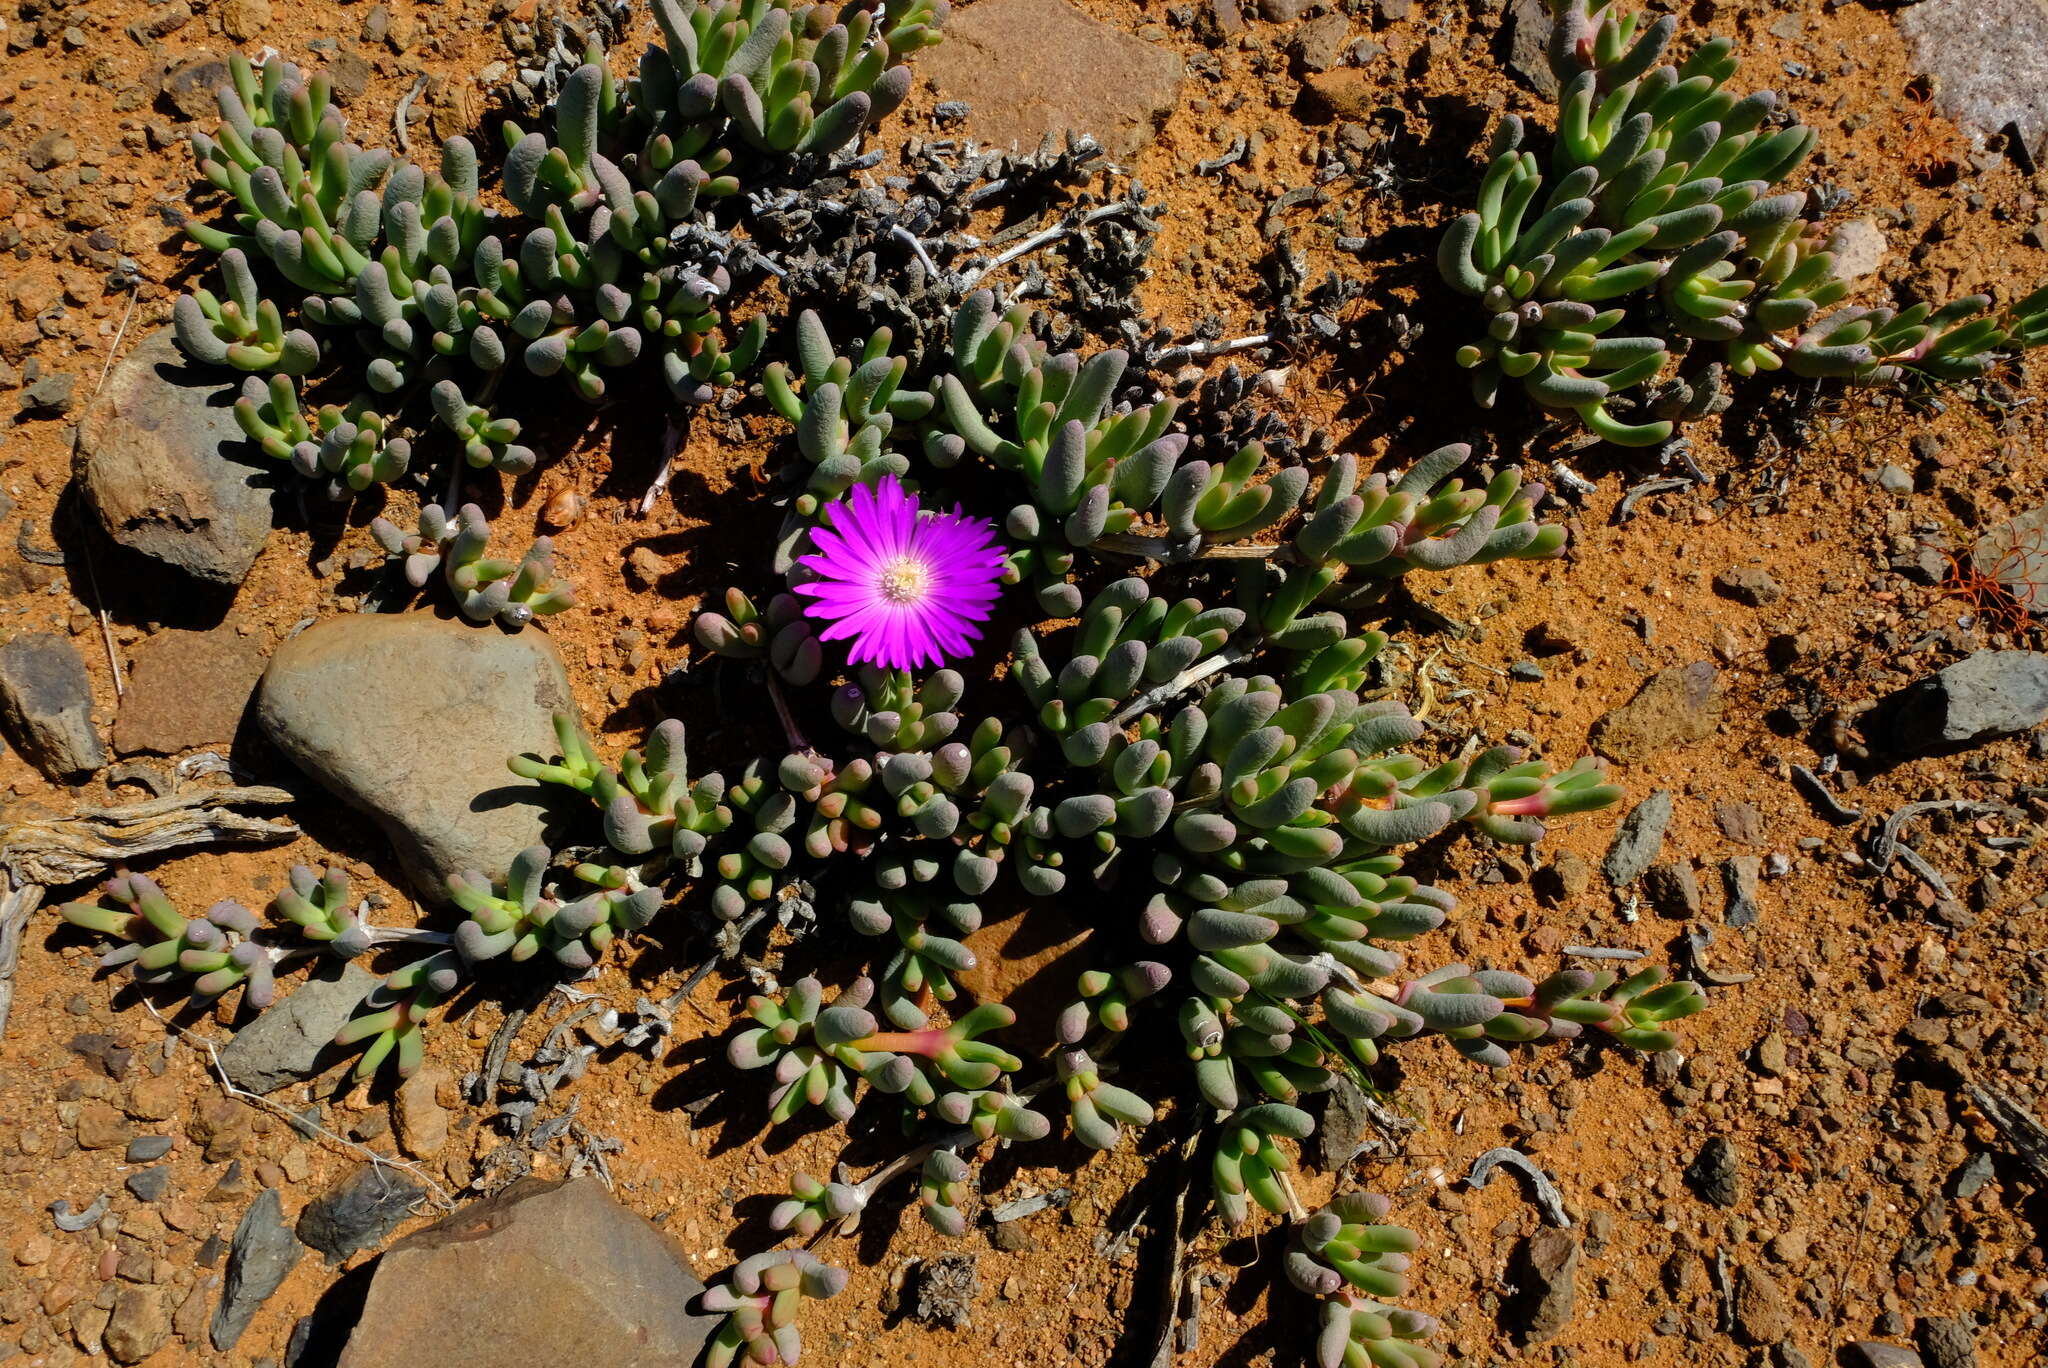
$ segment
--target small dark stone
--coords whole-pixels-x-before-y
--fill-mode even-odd
[[[1318,1167],[1327,1172],[1335,1172],[1363,1151],[1371,1119],[1363,1091],[1345,1074],[1337,1072],[1329,1090],[1321,1121],[1310,1140]]]
[[[1753,566],[1738,566],[1722,572],[1714,577],[1714,588],[1720,595],[1749,606],[1763,606],[1783,598],[1784,589],[1764,568]]]
[[[1970,1155],[1956,1170],[1950,1181],[1950,1187],[1954,1196],[1964,1199],[1973,1198],[1993,1178],[1995,1171],[1994,1162],[1989,1152],[1979,1151]]]
[[[1753,925],[1760,916],[1759,892],[1762,863],[1755,855],[1733,856],[1722,863],[1721,870],[1726,900],[1724,920],[1727,925],[1738,928]]]
[[[174,1144],[172,1138],[167,1136],[140,1136],[131,1141],[125,1153],[125,1162],[134,1163],[152,1162],[168,1153]]]
[[[1724,1136],[1714,1136],[1705,1143],[1686,1172],[1687,1179],[1706,1200],[1722,1207],[1734,1207],[1742,1198],[1741,1159],[1733,1143]]]
[[[146,1203],[158,1202],[169,1191],[172,1175],[168,1167],[158,1166],[139,1171],[129,1176],[126,1182],[127,1188],[140,1200]]]
[[[1691,920],[1699,916],[1703,907],[1701,890],[1691,864],[1681,861],[1656,863],[1646,871],[1644,877],[1645,893],[1661,915],[1676,920]]]
[[[132,1049],[101,1033],[80,1033],[67,1042],[67,1049],[81,1057],[99,1065],[109,1078],[118,1080],[126,1074],[133,1057]]]
[[[1844,1361],[1852,1368],[1925,1368],[1920,1355],[1907,1348],[1878,1341],[1855,1341],[1844,1346]]]
[[[1716,824],[1728,839],[1747,845],[1760,845],[1764,843],[1763,820],[1761,814],[1753,804],[1741,802],[1724,802],[1715,807]]]
[[[1928,1317],[1920,1320],[1917,1327],[1917,1336],[1922,1356],[1929,1368],[1977,1368],[1974,1328],[1968,1320],[1957,1317]]]
[[[73,407],[77,376],[68,373],[55,373],[44,377],[25,387],[20,393],[19,408],[27,414],[55,417],[69,413]]]
[[[1673,799],[1669,790],[1654,791],[1624,817],[1603,862],[1602,871],[1614,887],[1623,888],[1634,882],[1650,867],[1661,850],[1665,832],[1673,812]]]
[[[1575,1300],[1575,1273],[1581,1256],[1578,1238],[1569,1231],[1546,1227],[1533,1234],[1521,1251],[1522,1275],[1518,1282],[1522,1291],[1508,1310],[1524,1344],[1547,1340],[1563,1330],[1570,1322]]]
[[[363,1164],[303,1209],[295,1227],[300,1241],[326,1255],[332,1267],[356,1251],[381,1244],[404,1220],[425,1189],[395,1170],[374,1164]]]
[[[1909,755],[1972,745],[2029,730],[2048,718],[2048,655],[2037,652],[1982,650],[1885,698],[1861,723],[1862,732],[1872,743],[1894,753]]]
[[[1558,80],[1550,68],[1546,51],[1553,22],[1543,0],[1512,0],[1508,7],[1508,34],[1507,63],[1509,70],[1531,90],[1546,100],[1555,99],[1559,93]]]
[[[1532,660],[1519,660],[1508,666],[1508,673],[1511,678],[1523,682],[1543,682],[1547,677],[1546,672]]]
[[[106,762],[106,751],[91,716],[92,696],[90,677],[79,653],[68,639],[50,633],[23,633],[0,647],[0,717],[21,754],[51,779],[64,779],[95,771]]]

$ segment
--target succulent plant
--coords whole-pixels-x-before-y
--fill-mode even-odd
[[[1558,111],[1547,173],[1516,116],[1505,116],[1494,133],[1476,209],[1455,219],[1440,243],[1439,268],[1451,287],[1480,301],[1486,332],[1458,352],[1480,406],[1491,407],[1511,379],[1547,412],[1576,415],[1594,434],[1621,445],[1655,445],[1670,437],[1675,422],[1716,410],[1721,367],[1737,377],[1784,368],[1803,376],[1887,384],[1912,371],[1938,379],[1967,379],[2048,336],[2048,289],[1999,309],[1985,295],[1898,310],[1855,307],[1826,312],[1849,292],[1816,225],[1806,221],[1807,193],[1785,187],[1813,150],[1817,134],[1796,122],[1774,127],[1779,98],[1768,91],[1741,96],[1726,87],[1738,67],[1730,39],[1710,38],[1679,63],[1664,63],[1678,20],[1622,12],[1615,0],[1559,0],[1548,45],[1548,63],[1559,84]],[[1676,360],[1679,378],[1649,392]]]
[[[152,987],[180,985],[194,998],[211,999],[237,986],[245,986],[249,1005],[268,1006],[274,995],[272,953],[252,938],[260,922],[247,908],[228,900],[215,903],[200,919],[184,919],[158,885],[144,875],[129,873],[112,878],[102,886],[100,901],[67,903],[59,911],[69,924],[125,942],[100,959],[102,968],[127,968],[141,984]]]
[[[509,216],[486,204],[475,146],[464,136],[446,139],[434,166],[353,143],[328,79],[273,55],[259,65],[233,54],[217,130],[191,139],[197,171],[226,200],[221,218],[187,225],[191,240],[220,257],[220,292],[199,288],[178,301],[176,340],[199,363],[253,373],[238,414],[251,437],[341,498],[408,475],[414,454],[452,447],[472,466],[520,474],[538,461],[516,418],[495,407],[507,373],[559,379],[583,401],[601,402],[618,376],[647,363],[682,402],[707,404],[754,365],[768,334],[760,315],[727,337],[721,309],[735,287],[727,268],[695,245],[709,206],[738,192],[741,175],[792,162],[816,165],[901,104],[910,87],[909,57],[940,39],[945,0],[886,0],[834,9],[793,0],[663,0],[655,8],[662,39],[621,82],[595,47],[561,82],[537,130],[508,125],[502,188]],[[361,397],[302,415],[296,377],[327,383],[347,376]]]
[[[705,1368],[727,1368],[736,1362],[761,1365],[790,1365],[800,1361],[802,1339],[794,1316],[803,1298],[828,1299],[843,1289],[848,1278],[844,1270],[825,1264],[804,1250],[777,1250],[751,1256],[735,1266],[728,1281],[705,1292],[702,1303],[704,1311],[727,1315],[706,1351]]]
[[[382,517],[372,520],[371,531],[390,559],[401,562],[405,578],[415,589],[423,588],[438,568],[464,616],[476,622],[495,620],[514,628],[524,627],[537,616],[556,614],[574,605],[573,587],[556,578],[552,545],[547,537],[538,538],[518,562],[486,557],[492,529],[476,504],[465,504],[451,521],[438,504],[428,503],[421,508],[418,531],[409,535]]]

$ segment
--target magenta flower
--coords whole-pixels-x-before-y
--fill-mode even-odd
[[[957,507],[950,513],[926,512],[892,475],[885,475],[875,486],[854,486],[849,501],[825,507],[826,524],[810,532],[818,553],[801,557],[799,563],[819,577],[794,586],[795,592],[814,600],[804,608],[808,617],[832,623],[820,633],[824,640],[851,639],[849,662],[904,669],[937,664],[968,654],[995,600],[1005,559],[989,521],[966,516]]]

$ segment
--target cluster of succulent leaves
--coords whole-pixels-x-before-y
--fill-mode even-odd
[[[552,542],[546,537],[538,538],[518,561],[486,556],[492,529],[479,506],[465,503],[452,521],[438,504],[428,502],[421,507],[417,532],[407,534],[382,516],[371,521],[371,531],[388,558],[399,563],[406,581],[415,589],[424,588],[438,569],[463,616],[478,622],[497,621],[516,630],[537,617],[561,612],[575,604],[572,586],[556,578]]]
[[[197,919],[186,919],[161,889],[145,875],[124,872],[103,884],[95,900],[71,902],[59,909],[65,922],[117,942],[100,961],[103,968],[127,972],[150,993],[205,1002],[241,986],[244,1007],[261,1010],[274,1002],[276,976],[296,965],[322,959],[347,961],[386,946],[422,946],[422,953],[385,975],[335,1041],[361,1050],[353,1076],[367,1079],[389,1059],[400,1076],[411,1075],[423,1058],[424,1028],[438,1005],[492,962],[515,965],[538,959],[566,979],[589,971],[615,939],[643,930],[665,902],[661,889],[643,886],[629,869],[583,862],[556,869],[547,847],[535,846],[518,854],[501,886],[475,872],[449,878],[447,897],[465,916],[452,933],[379,929],[366,922],[367,904],[354,900],[345,871],[292,866],[264,918],[231,899],[218,902]],[[567,876],[577,897],[562,896],[550,876]]]
[[[503,216],[480,196],[478,149],[463,136],[445,140],[433,165],[352,143],[328,81],[273,55],[257,67],[235,54],[216,132],[191,140],[199,172],[226,197],[220,219],[188,224],[190,238],[218,256],[219,284],[181,296],[174,315],[176,340],[194,360],[247,373],[235,417],[264,452],[321,482],[336,499],[402,478],[417,465],[415,448],[459,450],[467,466],[522,473],[538,459],[506,402],[522,375],[558,378],[592,404],[636,367],[654,368],[676,401],[701,405],[751,365],[767,334],[762,317],[727,337],[719,306],[734,283],[694,230],[755,177],[779,174],[842,149],[908,94],[908,57],[938,40],[946,0],[851,0],[842,7],[787,0],[654,0],[659,36],[627,79],[615,77],[596,48],[564,82],[538,130],[506,126],[501,192],[515,213]]]
[[[1547,59],[1560,87],[1548,170],[1511,114],[1496,128],[1476,210],[1455,219],[1439,245],[1439,270],[1453,288],[1480,301],[1485,334],[1458,351],[1481,407],[1491,407],[1511,379],[1544,411],[1576,415],[1598,436],[1621,445],[1655,445],[1669,438],[1677,422],[1725,409],[1729,379],[1783,368],[1797,375],[1869,384],[1896,382],[1909,372],[1936,380],[1964,380],[2048,339],[2048,287],[2002,308],[1983,295],[1901,309],[1839,306],[1848,292],[1803,190],[1786,188],[1815,145],[1815,130],[1786,121],[1771,91],[1740,95],[1726,87],[1738,67],[1730,39],[1709,39],[1676,64],[1664,61],[1678,21],[1620,12],[1612,0],[1557,0]]]
[[[1309,1099],[1374,1065],[1391,1042],[1436,1035],[1479,1065],[1506,1066],[1511,1046],[1592,1035],[1640,1051],[1672,1048],[1671,1023],[1705,1005],[1699,988],[1651,968],[1627,980],[1572,969],[1534,975],[1453,965],[1411,974],[1399,947],[1441,926],[1455,901],[1403,871],[1400,851],[1462,825],[1502,843],[1539,840],[1546,819],[1608,806],[1621,794],[1590,757],[1556,772],[1504,745],[1424,758],[1425,727],[1399,701],[1362,698],[1387,637],[1360,625],[1407,572],[1558,553],[1564,534],[1535,516],[1542,492],[1509,470],[1466,486],[1462,446],[1428,452],[1400,475],[1361,477],[1355,457],[1284,466],[1256,448],[1217,467],[1184,459],[1171,405],[1127,378],[1122,353],[1050,354],[1028,317],[975,294],[963,304],[936,375],[915,377],[881,332],[843,355],[814,315],[797,321],[794,363],[769,365],[764,388],[795,429],[779,487],[784,522],[753,593],[734,588],[693,624],[704,650],[768,688],[783,742],[731,774],[693,766],[682,722],[669,719],[611,765],[562,716],[559,755],[514,757],[514,773],[586,794],[621,865],[642,885],[709,889],[699,905],[732,922],[801,895],[831,924],[877,943],[868,972],[832,993],[815,977],[751,999],[728,1058],[771,1075],[771,1125],[813,1107],[844,1123],[868,1095],[891,1096],[934,1147],[919,1172],[917,1209],[940,1232],[964,1230],[974,1154],[985,1144],[1046,1138],[1060,1109],[1074,1138],[1102,1150],[1155,1119],[1154,1079],[1119,1075],[1114,1052],[1136,1030],[1175,1039],[1189,1062],[1178,1096],[1212,1113],[1211,1192],[1228,1221],[1292,1211],[1293,1147],[1315,1129]],[[1033,622],[978,660],[921,672],[839,666],[792,594],[821,513],[856,485],[889,476],[936,508],[959,502],[992,517],[1008,550],[1012,605]],[[968,937],[1016,904],[1087,894],[1096,964],[1078,977],[1048,1057],[1030,1062],[1003,1045],[1010,1007],[969,1001],[958,979],[976,963]],[[1348,1215],[1315,1247],[1346,1278],[1337,1333],[1376,1362],[1428,1364],[1420,1320],[1367,1300],[1387,1284]],[[870,1189],[798,1175],[773,1224],[808,1239],[856,1220]]]

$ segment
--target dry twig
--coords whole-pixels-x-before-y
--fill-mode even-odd
[[[297,838],[301,830],[287,819],[258,817],[236,809],[243,807],[281,807],[293,801],[291,793],[276,787],[250,786],[206,790],[52,818],[28,818],[0,826],[0,866],[18,882],[56,888],[96,878],[109,868],[139,858],[189,846],[212,844],[264,844]]]
[[[5,875],[0,876],[0,917],[0,1040],[5,1037],[14,989],[13,982],[20,950],[30,918],[42,901],[44,889],[31,882],[17,889],[10,887]]]

